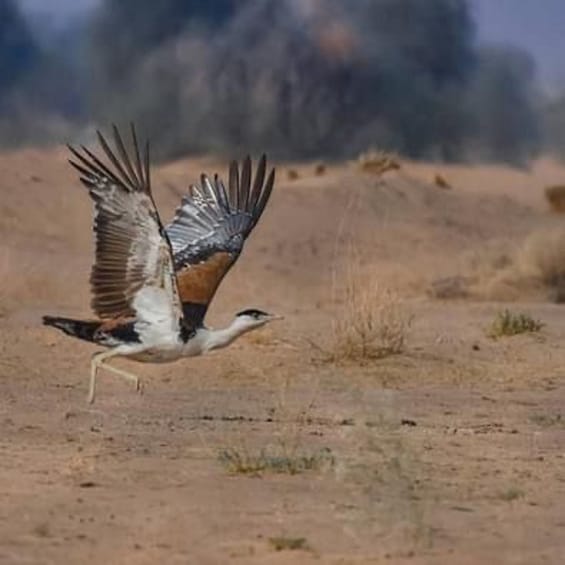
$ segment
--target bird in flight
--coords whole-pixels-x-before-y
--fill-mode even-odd
[[[111,148],[102,134],[97,132],[100,145],[107,159],[106,163],[83,145],[79,150],[69,146],[73,156],[69,161],[80,174],[80,179],[94,201],[95,260],[91,273],[92,307],[98,319],[80,320],[44,315],[43,324],[60,329],[67,334],[109,348],[92,356],[88,400],[91,404],[95,398],[97,370],[102,367],[133,382],[140,391],[140,380],[136,375],[108,364],[111,358],[124,357],[138,361],[160,363],[203,354],[229,345],[238,337],[281,317],[256,309],[247,309],[238,313],[227,328],[215,330],[204,326],[205,315],[219,285],[242,251],[245,241],[259,220],[271,195],[275,177],[274,169],[267,175],[265,154],[260,159],[253,177],[250,157],[245,158],[240,168],[237,162],[230,162],[228,188],[217,175],[212,179],[202,174],[198,185],[191,185],[169,225],[163,227],[152,195],[148,144],[140,151],[135,129],[132,124],[129,153],[116,125],[113,129],[115,149]]]

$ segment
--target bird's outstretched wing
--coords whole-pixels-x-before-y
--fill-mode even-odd
[[[237,162],[230,163],[228,191],[216,174],[212,182],[206,175],[202,175],[200,185],[191,185],[189,194],[184,197],[171,224],[165,228],[173,250],[176,275],[185,321],[194,327],[201,324],[207,309],[221,281],[241,253],[245,241],[262,214],[271,194],[275,176],[274,169],[266,176],[266,156],[260,158],[253,180],[251,160],[248,156],[242,163],[241,176]]]
[[[176,330],[182,317],[170,245],[162,226],[151,193],[149,165],[149,148],[146,144],[142,160],[135,131],[132,125],[133,160],[129,155],[118,129],[113,127],[115,150],[111,149],[104,137],[98,132],[98,140],[108,162],[104,162],[83,145],[81,151],[69,146],[74,158],[69,161],[80,173],[82,183],[87,187],[95,205],[94,229],[96,236],[95,262],[91,272],[92,308],[101,319],[120,319],[135,318],[141,322],[147,322],[154,328],[161,326],[165,330]]]

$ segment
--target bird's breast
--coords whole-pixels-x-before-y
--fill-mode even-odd
[[[184,357],[189,357],[201,355],[204,351],[204,344],[205,336],[197,332],[186,342],[179,340],[172,343],[168,342],[146,347],[143,351],[128,355],[131,359],[142,362],[155,363],[163,363],[172,362]]]
[[[128,356],[130,358],[140,362],[157,363],[163,363],[172,362],[182,357],[182,350],[180,347],[175,349],[154,347],[146,349],[144,351]]]

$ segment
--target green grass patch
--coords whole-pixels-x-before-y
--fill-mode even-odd
[[[293,475],[308,471],[325,469],[334,465],[334,456],[329,448],[324,448],[312,454],[296,453],[287,454],[281,453],[270,453],[266,450],[261,450],[255,453],[243,448],[227,448],[221,450],[218,455],[219,460],[232,474],[241,474],[258,475],[268,472],[289,474]]]
[[[505,309],[497,314],[487,330],[487,336],[495,339],[500,337],[517,335],[525,333],[535,333],[540,331],[545,326],[542,322],[533,318],[529,314],[523,313],[515,313]]]
[[[302,537],[295,538],[291,537],[271,537],[268,541],[275,551],[296,550],[308,550],[309,548],[306,538]]]

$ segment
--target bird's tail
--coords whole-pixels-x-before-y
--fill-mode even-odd
[[[43,316],[43,324],[45,325],[54,327],[62,331],[68,335],[87,341],[96,342],[95,336],[96,330],[100,327],[101,323],[100,321],[83,321],[60,317],[47,316]]]

